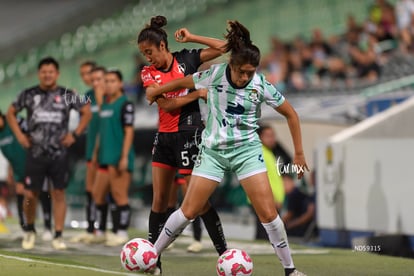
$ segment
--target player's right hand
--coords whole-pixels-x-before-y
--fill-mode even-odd
[[[207,103],[207,97],[208,89],[204,88],[198,90],[199,96],[199,98],[203,99],[205,103],[206,101]]]
[[[31,147],[31,143],[29,137],[24,134],[21,134],[16,137],[18,141],[23,147],[27,149]]]
[[[182,43],[189,42],[189,38],[191,35],[191,33],[187,30],[189,29],[183,28],[179,28],[175,33],[175,40],[178,42]]]

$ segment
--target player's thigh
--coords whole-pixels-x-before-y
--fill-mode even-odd
[[[162,167],[154,166],[152,168],[153,190],[153,206],[156,207],[156,206],[161,208],[166,207],[171,190],[172,185],[176,174],[175,169],[166,168]]]
[[[261,222],[267,223],[275,219],[277,215],[275,204],[273,197],[273,195],[266,172],[262,172],[248,177],[240,181],[241,184],[251,202],[253,207]]]
[[[131,173],[127,171],[123,171],[121,172],[114,166],[109,166],[108,168],[109,176],[109,180],[110,190],[113,197],[118,205],[120,205],[122,201],[123,202],[128,199],[128,192],[131,180]]]
[[[35,192],[40,192],[42,188],[43,184],[45,178],[48,173],[49,162],[46,158],[42,158],[34,157],[28,152],[26,159],[25,172],[25,180],[24,178],[25,189]]]
[[[105,204],[106,200],[106,196],[109,192],[109,176],[108,167],[104,165],[101,165],[97,170],[95,177],[95,179],[92,191],[93,198],[96,204]]]
[[[53,160],[50,160],[48,169],[47,174],[48,179],[50,180],[54,189],[61,189],[63,190],[67,188],[69,181],[69,165],[67,155],[65,155],[61,157]]]
[[[97,168],[96,164],[92,162],[88,162],[86,172],[86,186],[85,188],[87,192],[91,192],[93,187],[96,174],[97,170]]]
[[[214,191],[217,187],[219,183],[215,180],[209,179],[201,176],[193,175],[188,186],[187,192],[184,198],[181,208],[185,216],[189,219],[193,219],[201,213],[207,204],[208,200]]]

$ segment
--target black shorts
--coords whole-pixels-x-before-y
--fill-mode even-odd
[[[187,175],[191,174],[198,152],[198,146],[201,141],[201,128],[193,131],[186,131],[169,133],[163,132],[157,133],[155,138],[154,145],[152,152],[152,166],[174,170],[178,170],[179,173],[183,175]]]
[[[26,189],[34,191],[41,191],[44,184],[45,178],[49,179],[54,189],[64,189],[68,186],[69,174],[68,160],[66,155],[63,156],[57,159],[53,159],[49,157],[33,157],[28,151],[26,159],[25,184]]]

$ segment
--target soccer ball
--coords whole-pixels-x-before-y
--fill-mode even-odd
[[[253,269],[253,263],[250,257],[244,250],[236,249],[228,249],[218,258],[216,267],[216,271],[218,276],[246,276],[252,275]]]
[[[129,271],[145,272],[149,271],[155,267],[157,263],[158,255],[155,248],[152,243],[147,240],[139,238],[135,238],[127,242],[123,247],[120,254],[121,264],[123,268]]]

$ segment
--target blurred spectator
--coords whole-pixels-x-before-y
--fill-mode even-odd
[[[286,52],[286,48],[283,42],[276,37],[271,37],[271,43],[272,47],[270,53],[268,54],[262,59],[260,67],[265,72],[266,78],[269,82],[275,85],[279,90],[284,90],[288,68]]]
[[[399,0],[396,4],[396,16],[398,20],[398,26],[399,36],[401,40],[401,44],[400,48],[402,52],[407,53],[412,49],[413,44],[414,22],[414,0]]]
[[[379,78],[380,70],[379,64],[377,62],[378,58],[376,50],[378,46],[378,42],[375,36],[371,34],[365,32],[361,33],[357,33],[356,31],[351,31],[348,35],[349,50],[348,48],[351,61],[351,64],[355,67],[357,76],[359,78],[372,82],[376,81]]]
[[[389,39],[393,39],[396,33],[395,22],[396,22],[394,9],[393,5],[388,2],[384,0],[376,0],[370,8],[366,27],[368,31],[374,35],[380,41],[388,40]]]
[[[340,58],[335,55],[333,50],[324,38],[322,33],[320,29],[315,29],[313,32],[313,36],[310,45],[312,52],[313,65],[316,71],[317,76],[316,87],[321,85],[320,81],[324,76],[328,76],[330,80],[342,79],[343,81],[346,77],[346,67],[344,62]]]
[[[348,87],[378,81],[381,76],[381,67],[387,64],[390,57],[399,51],[405,53],[414,52],[413,42],[414,30],[414,0],[397,0],[395,7],[390,0],[373,0],[368,10],[366,19],[359,24],[352,13],[346,16],[346,29],[343,35],[325,38],[321,29],[315,27],[308,41],[299,35],[291,41],[282,41],[276,37],[271,38],[271,52],[264,56],[260,67],[267,79],[281,91],[302,91],[310,89],[317,89],[341,87],[344,85]],[[400,44],[400,50],[395,46]]]
[[[285,190],[286,196],[286,211],[282,216],[282,220],[284,221],[287,233],[290,236],[298,236],[303,237],[306,232],[311,225],[315,217],[315,203],[314,196],[310,196],[300,190],[296,185],[293,178],[293,175],[287,174],[283,174],[283,182]]]
[[[142,55],[138,54],[137,53],[134,57],[135,64],[134,67],[134,74],[131,83],[125,85],[124,89],[128,95],[134,95],[132,96],[136,98],[134,99],[130,99],[136,102],[138,104],[143,103],[144,99],[145,91],[143,87],[143,85],[141,77],[141,69],[148,64],[142,59]]]

